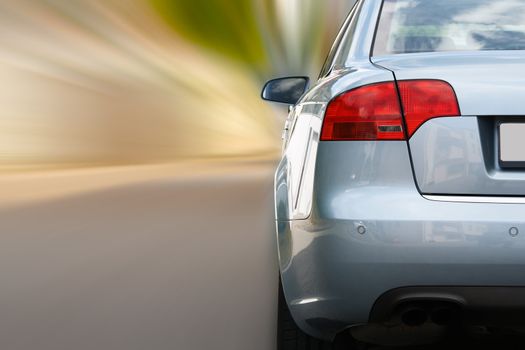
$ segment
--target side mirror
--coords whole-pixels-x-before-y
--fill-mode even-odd
[[[291,105],[295,105],[308,88],[309,82],[309,77],[288,77],[286,78],[282,78],[271,80],[265,84],[262,93],[262,99],[269,101],[283,103]]]

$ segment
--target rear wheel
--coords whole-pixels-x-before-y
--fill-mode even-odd
[[[292,317],[285,299],[282,284],[279,282],[278,321],[278,333],[277,331],[278,350],[351,350],[366,349],[365,347],[357,346],[349,334],[345,334],[338,337],[335,342],[329,342],[320,340],[310,336],[302,331],[295,322]]]

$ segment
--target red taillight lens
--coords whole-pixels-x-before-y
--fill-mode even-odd
[[[402,115],[396,87],[394,82],[386,82],[366,86],[355,89],[341,95],[332,100],[328,106],[322,128],[321,141],[359,140],[404,140]]]
[[[460,110],[455,93],[451,85],[444,81],[436,80],[409,80],[407,81],[399,81],[398,85],[402,103],[403,103],[404,115],[407,127],[409,138],[424,123],[430,119],[440,117],[460,116]]]
[[[398,91],[394,82],[385,82],[356,88],[347,92],[335,98],[329,103],[323,123],[321,141],[366,140],[405,140],[404,123],[399,101]],[[456,96],[452,87],[446,82],[438,80],[408,80],[398,82],[399,91],[403,107],[408,137],[412,136],[415,131],[424,123],[430,119],[438,117],[461,116]]]

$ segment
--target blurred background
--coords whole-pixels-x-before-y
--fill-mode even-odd
[[[188,158],[274,156],[278,153],[283,114],[259,100],[262,83],[270,77],[295,74],[316,76],[336,32],[353,1],[348,0],[105,0],[0,0],[0,106],[0,170],[156,163]]]
[[[273,215],[273,172],[280,153],[280,137],[287,107],[266,104],[259,99],[262,84],[269,78],[288,75],[309,75],[315,79],[338,29],[354,1],[347,0],[0,0],[0,281],[0,349],[78,350],[161,349],[271,350],[275,348],[278,274]]]

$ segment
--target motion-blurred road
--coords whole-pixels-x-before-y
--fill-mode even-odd
[[[128,167],[4,175],[0,179],[0,349],[78,350],[161,349],[194,350],[206,349],[227,350],[237,349],[270,350],[275,348],[277,276],[272,213],[272,161],[246,163],[229,161],[200,163],[190,162],[173,165]]]

